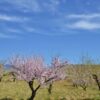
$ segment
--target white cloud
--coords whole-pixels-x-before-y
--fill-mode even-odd
[[[7,39],[16,38],[15,36],[9,35],[4,33],[0,33],[0,38],[1,38],[5,39],[3,38]]]
[[[71,24],[65,26],[68,28],[73,29],[77,29],[90,30],[95,30],[100,29],[100,23],[92,22],[82,20],[80,21],[74,22]]]
[[[20,11],[29,12],[40,12],[49,11],[54,12],[59,8],[57,8],[60,4],[60,2],[64,2],[66,0],[46,0],[48,1],[44,0],[2,0],[4,1],[0,1],[0,2],[4,2],[5,1],[11,4],[16,8],[19,8]]]
[[[23,33],[23,31],[19,29],[15,28],[6,28],[6,31],[10,33],[21,34]]]
[[[26,10],[30,10],[31,11],[31,10],[35,12],[40,12],[41,10],[39,3],[37,2],[37,0],[16,0],[13,3],[20,7],[20,8],[26,9]],[[16,2],[15,2],[16,1]]]
[[[44,6],[50,11],[55,12],[59,9],[56,8],[60,5],[60,1],[62,0],[48,0],[51,2],[45,2],[45,5]]]
[[[73,14],[67,15],[67,18],[70,18],[73,19],[71,18],[76,19],[87,19],[100,18],[100,13],[94,13],[92,14]]]
[[[28,32],[36,32],[38,30],[34,29],[36,28],[30,27],[26,26],[28,27],[24,27],[24,31],[25,30]]]
[[[21,10],[26,11],[30,11],[39,12],[41,10],[40,6],[38,2],[38,0],[3,0],[11,4],[15,7],[20,9]]]
[[[4,15],[0,15],[0,20],[9,21],[22,21],[23,18],[24,21],[24,18],[16,17],[17,16],[12,16]]]
[[[66,26],[67,28],[72,29],[76,29],[89,30],[96,30],[100,29],[100,13],[92,13],[88,14],[70,14],[66,16],[67,20],[69,19],[73,21],[71,22],[69,22]],[[98,23],[97,21],[98,19]]]

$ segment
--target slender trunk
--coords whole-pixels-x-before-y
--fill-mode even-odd
[[[31,97],[27,100],[34,100],[36,93],[37,92],[33,91],[32,92]]]
[[[2,77],[0,77],[0,83],[2,81]]]
[[[78,88],[78,87],[77,83],[73,83],[73,87]]]
[[[34,100],[34,99],[36,95],[37,90],[41,87],[40,86],[39,84],[38,86],[35,90],[33,86],[33,81],[29,81],[31,82],[28,82],[30,88],[32,92],[31,97],[27,100]]]
[[[50,84],[48,89],[48,93],[51,94],[52,92],[52,84]]]
[[[91,75],[93,76],[93,78],[97,84],[100,91],[100,83],[97,75],[95,74]]]
[[[13,82],[17,81],[16,80],[16,78],[13,78]]]
[[[16,77],[14,73],[11,73],[13,77],[13,82],[15,82],[16,81]]]

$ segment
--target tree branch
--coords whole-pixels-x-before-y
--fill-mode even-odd
[[[31,90],[34,91],[33,85],[33,81],[29,81],[28,83]]]
[[[39,84],[35,90],[35,92],[42,86],[40,85]]]

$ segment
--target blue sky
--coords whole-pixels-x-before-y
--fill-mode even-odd
[[[100,0],[0,0],[0,59],[6,59],[10,57],[15,54],[28,55],[32,55],[32,54],[45,56],[44,57],[48,63],[49,62],[53,56],[59,56],[64,59],[68,59],[71,63],[78,63],[81,56],[87,53],[95,59],[96,59],[100,58],[100,6]]]

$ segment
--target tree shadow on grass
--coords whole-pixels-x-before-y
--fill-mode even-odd
[[[10,98],[3,98],[1,99],[0,100],[14,100]]]

